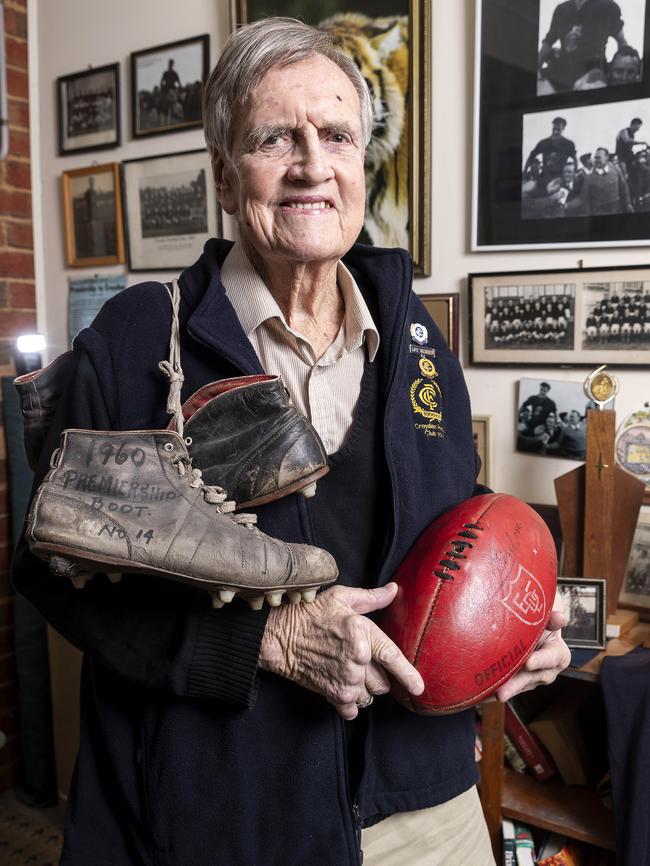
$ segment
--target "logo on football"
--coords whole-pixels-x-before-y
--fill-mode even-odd
[[[394,601],[383,613],[379,623],[423,677],[426,689],[418,698],[407,694],[394,685],[395,696],[413,711],[428,714],[454,713],[488,698],[522,666],[539,641],[551,611],[555,593],[557,570],[555,543],[545,523],[534,510],[517,498],[502,493],[474,497],[447,511],[429,526],[415,543],[394,577],[399,589]]]

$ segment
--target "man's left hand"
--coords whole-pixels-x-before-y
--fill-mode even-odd
[[[497,690],[496,696],[499,701],[505,702],[520,693],[531,690],[542,684],[548,685],[554,681],[562,670],[569,666],[571,656],[570,651],[563,639],[560,630],[568,622],[561,599],[556,595],[553,611],[550,616],[545,630],[535,650],[529,657],[523,667],[506,683]]]

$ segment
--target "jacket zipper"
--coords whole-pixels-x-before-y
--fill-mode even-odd
[[[354,861],[355,866],[361,866],[363,859],[363,855],[361,847],[361,822],[360,809],[356,797],[352,800],[349,781],[348,750],[347,736],[343,719],[337,716],[338,728],[342,744],[343,764],[346,800],[351,815],[355,842],[354,850],[356,855]]]
[[[386,564],[389,560],[396,543],[397,529],[397,511],[398,513],[396,478],[394,462],[391,458],[389,446],[389,420],[391,416],[390,409],[394,386],[397,377],[397,373],[401,360],[401,345],[398,345],[395,354],[394,364],[390,374],[390,381],[387,388],[384,421],[384,451],[391,488],[393,511],[392,517],[393,523],[391,533],[387,533],[387,538],[383,553],[382,562],[379,571],[379,585],[385,585],[384,572]],[[397,331],[399,341],[404,334],[410,305],[410,292],[406,294],[403,314],[400,327]]]

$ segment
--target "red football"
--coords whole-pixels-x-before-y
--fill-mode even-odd
[[[554,604],[557,570],[555,543],[545,523],[532,508],[509,494],[493,494],[474,497],[445,512],[420,535],[395,575],[399,590],[393,603],[383,612],[378,625],[391,637],[424,678],[425,691],[415,698],[394,684],[393,694],[412,711],[425,714],[453,713],[487,699],[523,665],[538,642]]]

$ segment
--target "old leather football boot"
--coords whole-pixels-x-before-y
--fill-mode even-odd
[[[259,506],[297,491],[306,496],[314,495],[317,480],[329,471],[325,449],[317,433],[308,420],[291,404],[280,376],[260,375],[227,379],[211,383],[193,394],[183,405],[184,431],[193,464],[201,470],[206,483],[223,486],[240,508]]]
[[[46,367],[20,376],[13,381],[19,394],[24,422],[23,433],[23,442],[28,464],[32,470],[35,470],[52,420],[61,397],[68,385],[74,366],[74,355],[71,350],[59,356]]]
[[[52,571],[70,577],[78,588],[95,572],[129,572],[159,575],[208,590],[217,608],[241,594],[255,610],[261,608],[265,596],[272,606],[279,605],[285,592],[293,603],[314,600],[318,587],[333,583],[338,575],[335,562],[329,553],[311,546],[285,543],[267,536],[254,527],[255,515],[235,515],[223,488],[205,485],[199,469],[193,469],[185,444],[177,432],[160,430],[118,432],[67,430],[62,434],[60,448],[52,455],[52,467],[33,500],[28,519],[26,537],[34,554],[49,561]]]

